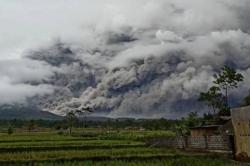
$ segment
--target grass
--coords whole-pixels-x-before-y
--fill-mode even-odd
[[[174,136],[174,133],[170,131],[149,131],[127,130],[118,130],[98,129],[85,129],[84,131],[80,130],[75,130],[71,137],[70,135],[69,137],[68,132],[63,132],[63,134],[58,134],[58,132],[53,131],[47,132],[23,133],[23,132],[9,136],[5,134],[0,134],[0,143],[11,142],[28,142],[33,141],[31,142],[40,141],[50,141],[57,140],[55,141],[64,140],[75,140],[92,139],[111,140],[109,139],[116,140],[143,140],[147,138],[154,137],[159,137]]]
[[[71,145],[51,146],[35,146],[31,147],[27,146],[15,147],[6,147],[0,148],[0,154],[2,153],[6,153],[6,152],[10,153],[21,152],[27,152],[31,151],[35,152],[40,151],[47,151],[64,150],[64,151],[71,150],[81,150],[98,149],[108,149],[113,148],[111,149],[118,148],[131,148],[140,147],[144,147],[144,144],[140,144],[136,145],[137,144],[119,144],[115,145]]]
[[[62,140],[80,140],[83,138],[74,137],[67,135],[60,135],[56,133],[58,132],[35,132],[33,133],[24,132],[20,133],[16,133],[10,136],[6,134],[0,134],[0,143],[11,142],[22,142],[39,141],[49,141],[57,140],[55,141]]]
[[[10,153],[8,152],[0,155],[0,161],[25,161],[30,160],[32,161],[37,160],[35,161],[44,160],[61,160],[63,159],[68,160],[73,159],[71,158],[82,160],[80,159],[97,158],[106,158],[110,157],[110,156],[114,158],[116,157],[127,156],[125,157],[132,156],[144,156],[151,155],[149,156],[156,155],[154,156],[161,155],[173,155],[173,153],[166,149],[152,148],[139,147],[135,148],[129,148],[125,147],[127,148],[116,148],[102,149],[80,150],[70,150],[64,151],[66,150],[46,151],[41,151],[43,152],[36,151],[24,152],[18,153],[20,152]]]
[[[124,160],[104,161],[100,161],[98,162],[94,161],[74,162],[66,162],[54,163],[50,162],[44,163],[38,163],[34,165],[36,166],[126,166],[176,166],[247,166],[250,164],[235,162],[231,162],[226,160],[220,159],[214,159],[202,157],[181,157],[175,158],[177,157],[171,157],[173,158],[162,159],[142,160],[138,160],[128,161]]]
[[[0,143],[0,150],[1,152],[1,148],[5,148],[10,147],[8,148],[15,147],[37,147],[56,146],[64,146],[77,145],[81,146],[86,145],[92,145],[90,146],[97,145],[140,145],[145,143],[137,141],[119,140],[72,140],[61,140],[59,141],[44,141],[38,142],[40,141],[30,142],[15,142],[9,143],[11,142],[5,143]]]
[[[134,140],[141,141],[151,137],[163,137],[174,136],[174,133],[170,131],[125,131],[127,130],[123,131],[109,132],[99,136],[100,139],[111,139],[128,140]]]

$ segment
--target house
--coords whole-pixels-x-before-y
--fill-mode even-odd
[[[218,130],[220,126],[221,125],[207,125],[205,126],[199,126],[188,128],[190,129],[191,137],[207,136],[215,135],[218,134]]]

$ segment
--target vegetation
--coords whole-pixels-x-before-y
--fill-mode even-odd
[[[12,126],[9,126],[8,129],[7,134],[8,132],[8,135],[14,134],[12,133],[14,132]]]
[[[230,89],[237,88],[239,83],[243,81],[244,79],[243,75],[239,73],[237,73],[234,69],[227,66],[224,66],[221,70],[219,74],[215,74],[215,79],[214,83],[219,86],[222,90],[224,90],[225,99],[225,103],[229,108],[229,102],[228,98],[229,98],[228,94]]]
[[[171,136],[174,134],[169,131],[151,131],[147,130],[142,131],[138,130],[107,130],[88,128],[90,129],[75,129],[71,136],[67,134],[63,135],[58,135],[56,131],[38,132],[34,132],[30,133],[24,129],[22,132],[15,133],[11,136],[5,133],[0,134],[0,165],[35,165],[39,166],[56,165],[70,166],[91,165],[97,166],[106,165],[118,165],[144,166],[148,165],[161,166],[174,166],[178,165],[195,166],[204,166],[237,165],[241,164],[243,166],[246,164],[229,161],[224,158],[212,155],[213,154],[190,153],[164,148],[159,148],[148,146],[144,142],[148,137]]]
[[[71,111],[66,114],[66,120],[68,125],[69,131],[70,136],[72,134],[72,130],[74,123],[75,122],[77,118],[73,111]]]
[[[36,127],[35,121],[34,120],[30,120],[29,122],[28,120],[27,126],[26,126],[29,132],[33,131]]]
[[[203,101],[204,102],[210,107],[212,107],[214,117],[216,115],[218,107],[219,108],[221,108],[221,104],[225,103],[223,101],[223,97],[221,93],[220,92],[220,88],[216,87],[217,86],[213,86],[206,92],[201,92],[200,94],[199,101]]]
[[[222,115],[229,115],[230,113],[229,95],[229,91],[234,88],[237,88],[240,82],[242,82],[244,79],[243,75],[239,73],[237,73],[234,69],[227,66],[224,66],[219,73],[214,75],[215,80],[213,82],[215,85],[210,88],[209,88],[207,92],[201,92],[200,94],[199,101],[201,101],[205,102],[208,106],[212,107],[214,113],[214,117],[216,114],[216,110],[219,110],[219,114]]]
[[[131,129],[135,129],[156,130],[173,130],[173,126],[177,123],[178,120],[168,120],[163,118],[159,119],[128,119],[130,118],[124,119],[111,119],[98,121],[90,120],[86,120],[84,126],[80,118],[76,118],[73,124],[73,128],[92,128],[113,129],[125,129],[123,128]],[[57,131],[66,130],[68,127],[68,123],[66,119],[62,120],[33,120],[36,129],[41,130],[44,128],[56,129]],[[28,132],[27,124],[31,121],[16,119],[12,119],[14,120],[0,120],[0,132],[2,128],[3,129],[10,127],[8,126],[10,125],[14,128],[22,128],[27,130]]]
[[[245,106],[249,106],[250,104],[250,92],[249,90],[249,94],[245,97],[242,105]]]
[[[161,159],[150,159],[144,158],[132,160],[121,160],[101,161],[93,161],[89,160],[89,161],[68,162],[54,163],[50,162],[44,163],[35,164],[35,166],[64,166],[116,166],[125,166],[123,165],[130,166],[246,166],[249,164],[243,163],[235,162],[224,160],[226,159],[219,159],[208,157],[200,157],[194,156],[196,157],[189,157],[183,156],[177,155],[179,156],[168,156]]]
[[[191,111],[187,117],[179,120],[168,120],[163,118],[159,119],[109,119],[105,121],[85,121],[84,125],[80,122],[79,118],[74,118],[70,124],[67,119],[54,121],[48,120],[35,120],[31,121],[21,120],[0,120],[0,133],[8,133],[9,126],[15,129],[15,136],[10,138],[19,141],[24,139],[29,141],[31,138],[34,142],[36,139],[40,140],[49,133],[56,133],[57,135],[55,139],[65,138],[72,136],[75,138],[78,137],[84,138],[84,140],[89,139],[97,138],[102,140],[114,138],[118,140],[142,140],[149,137],[156,136],[172,136],[176,134],[181,135],[185,135],[189,133],[189,127],[192,127],[203,124],[208,124],[213,120],[213,116],[209,114],[204,114],[204,117],[199,117],[197,113]],[[37,138],[35,138],[37,132],[44,133]],[[71,126],[71,134],[68,134],[69,123]],[[9,140],[2,140],[6,137],[4,135],[0,141],[11,141]],[[23,131],[29,132],[27,136],[27,134],[22,135]],[[30,123],[32,127],[28,127]]]

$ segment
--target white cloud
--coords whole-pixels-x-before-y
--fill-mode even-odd
[[[25,103],[27,102],[27,98],[29,98],[38,95],[43,95],[53,93],[53,87],[49,85],[42,85],[34,86],[27,84],[11,84],[8,82],[4,80],[1,80],[0,83],[0,99],[1,97],[0,104],[2,104]]]

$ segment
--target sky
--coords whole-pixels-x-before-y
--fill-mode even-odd
[[[249,0],[163,0],[90,0],[45,0],[41,1],[35,0],[0,0],[0,104],[27,103],[31,98],[36,97],[42,109],[57,113],[65,110],[70,105],[77,103],[81,105],[89,105],[95,108],[97,113],[113,116],[151,116],[158,117],[165,116],[174,117],[183,115],[187,112],[200,110],[202,106],[195,101],[199,92],[207,89],[212,83],[214,74],[224,65],[228,65],[234,68],[245,76],[245,81],[237,91],[232,91],[232,99],[239,103],[243,95],[247,95],[249,89],[250,59],[250,4]],[[63,43],[63,47],[68,48],[73,52],[68,55],[73,61],[60,63],[56,65],[50,61],[65,53],[61,53],[61,47],[54,47],[58,42]],[[66,97],[51,99],[58,91]],[[80,89],[76,95],[75,83],[80,84],[77,78],[81,79]],[[90,76],[96,81],[89,82]],[[63,78],[54,76],[62,74]],[[55,59],[60,62],[66,59]],[[68,87],[74,86],[73,90]],[[49,105],[45,103],[54,103]]]

